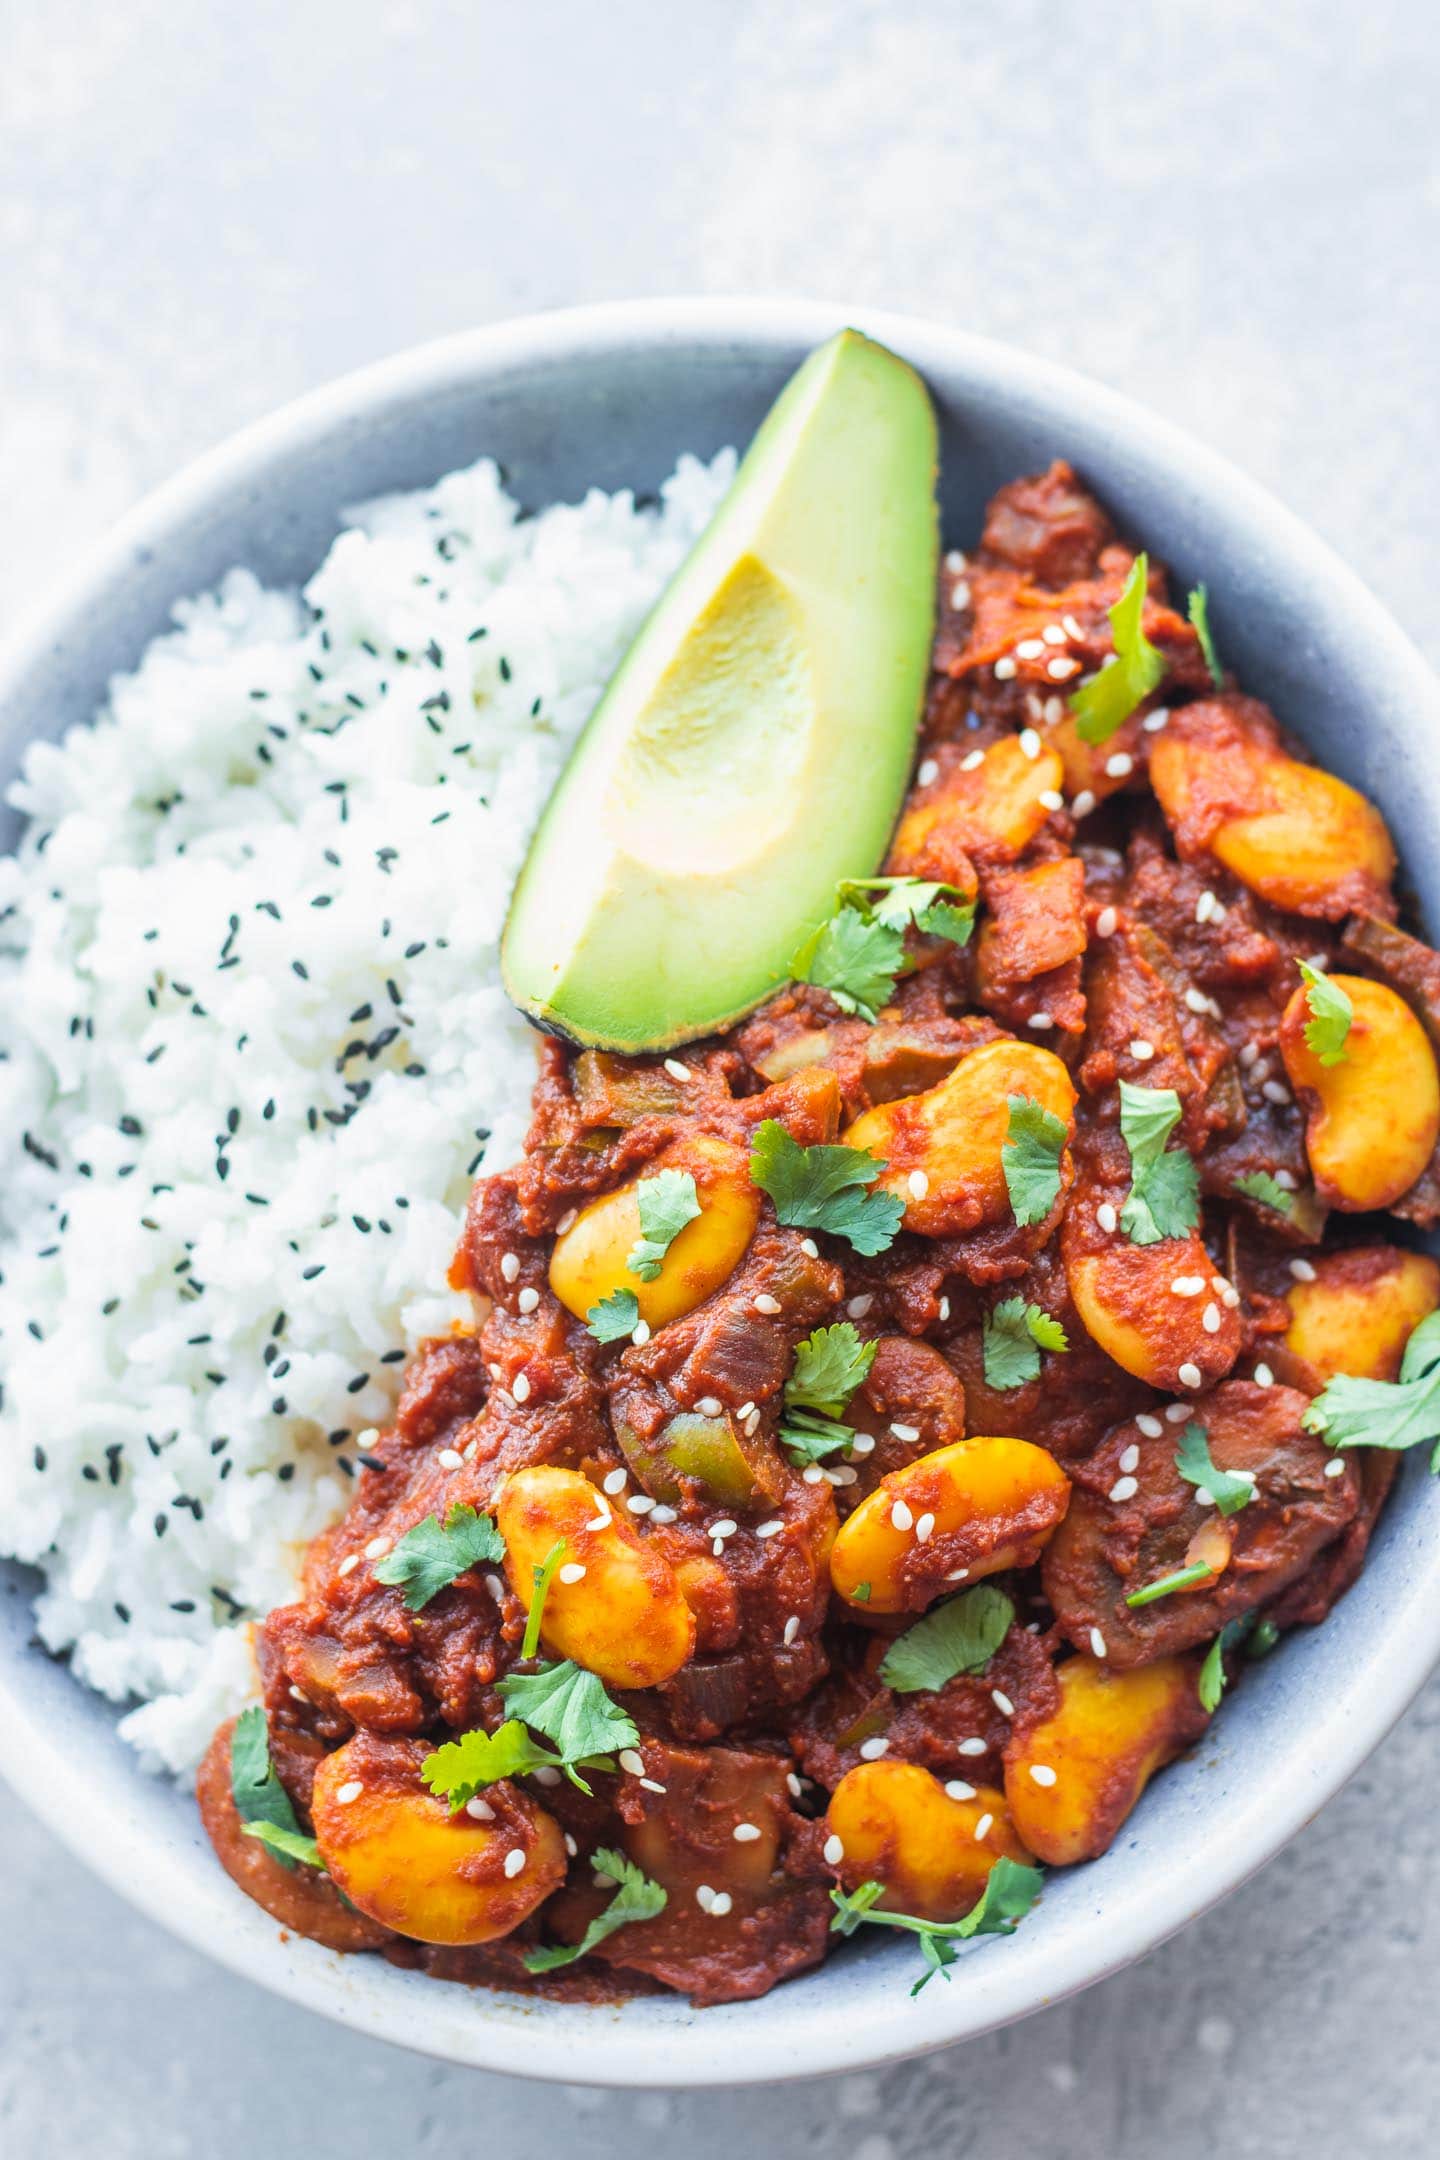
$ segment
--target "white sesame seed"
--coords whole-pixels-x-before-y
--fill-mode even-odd
[[[959,1582],[967,1579],[970,1571],[967,1567],[960,1567],[950,1572],[945,1579],[949,1582]]]
[[[523,1315],[528,1315],[536,1310],[540,1302],[540,1294],[537,1288],[528,1286],[519,1292],[517,1303],[518,1311]]]
[[[891,1423],[889,1430],[893,1437],[906,1444],[917,1442],[921,1437],[920,1429],[910,1424],[896,1421]]]
[[[964,573],[968,566],[966,555],[962,551],[952,549],[945,555],[945,569],[954,576]]]
[[[927,1511],[916,1520],[914,1533],[917,1543],[923,1543],[928,1542],[933,1533],[935,1526],[935,1518],[933,1513]]]
[[[502,1369],[497,1363],[491,1363],[486,1367],[491,1380],[498,1383],[502,1378]]]
[[[1274,1384],[1274,1373],[1267,1363],[1261,1362],[1256,1364],[1253,1375],[1255,1383],[1263,1388],[1268,1388]]]
[[[712,1418],[717,1417],[721,1414],[722,1406],[720,1400],[712,1395],[706,1395],[698,1399],[695,1406],[697,1413],[702,1416]]]
[[[939,769],[938,762],[933,758],[926,758],[920,765],[916,774],[916,783],[923,787],[928,786],[938,777]]]
[[[342,1577],[346,1576],[359,1566],[361,1557],[357,1554],[351,1554],[341,1561],[337,1569],[337,1576]]]
[[[761,1827],[747,1821],[736,1822],[731,1834],[735,1842],[746,1843],[758,1841],[762,1835]]]
[[[1107,1496],[1112,1503],[1122,1503],[1134,1497],[1138,1490],[1138,1481],[1132,1476],[1122,1476],[1115,1481]]]
[[[1189,1389],[1197,1389],[1202,1385],[1203,1376],[1198,1366],[1192,1361],[1186,1361],[1179,1366],[1177,1376],[1181,1385]]]
[[[971,591],[969,584],[962,579],[956,582],[951,589],[950,600],[951,607],[957,611],[965,609],[970,605]]]
[[[664,1061],[664,1069],[670,1076],[683,1083],[691,1080],[694,1076],[691,1069],[678,1059],[668,1056]]]
[[[1207,888],[1200,895],[1195,905],[1194,916],[1196,923],[1202,925],[1210,919],[1216,903],[1216,896],[1212,890]]]
[[[1291,1192],[1298,1190],[1298,1181],[1295,1175],[1289,1171],[1283,1169],[1275,1171],[1274,1176],[1275,1184],[1285,1190]]]
[[[732,1899],[730,1893],[725,1891],[720,1891],[713,1895],[709,1909],[711,1917],[724,1917],[732,1911]]]
[[[500,1267],[502,1277],[507,1284],[513,1284],[517,1279],[520,1268],[520,1261],[515,1253],[508,1251],[501,1256]]]
[[[613,1518],[607,1509],[603,1509],[593,1517],[588,1519],[584,1527],[590,1532],[600,1532],[609,1528],[613,1522]]]
[[[1107,906],[1100,911],[1095,921],[1095,934],[1102,939],[1109,939],[1115,932],[1118,925],[1118,912],[1113,906]]]
[[[1190,1403],[1177,1401],[1167,1406],[1164,1415],[1167,1421],[1172,1424],[1182,1423],[1191,1415],[1193,1407]]]
[[[1202,1508],[1209,1508],[1215,1505],[1214,1497],[1209,1488],[1202,1485],[1198,1485],[1193,1488],[1193,1495],[1195,1503]]]
[[[890,1518],[893,1526],[901,1532],[908,1532],[913,1528],[914,1518],[911,1510],[903,1499],[895,1498],[892,1503]]]
[[[531,1385],[528,1377],[523,1371],[516,1375],[511,1387],[511,1392],[517,1404],[522,1404],[528,1400],[531,1392]]]
[[[1092,1627],[1089,1632],[1089,1644],[1092,1655],[1101,1661],[1107,1657],[1107,1648],[1104,1636],[1097,1627]]]
[[[798,1636],[801,1623],[798,1615],[792,1614],[786,1620],[783,1632],[783,1641],[786,1646],[792,1645]]]
[[[290,1698],[302,1704],[308,1704],[309,1699],[302,1690],[293,1684],[287,1689]]]
[[[1202,1313],[1202,1326],[1207,1333],[1212,1335],[1219,1332],[1221,1325],[1221,1315],[1218,1305],[1212,1301],[1207,1303]]]
[[[1147,1062],[1154,1058],[1155,1053],[1153,1044],[1146,1038],[1133,1038],[1129,1044],[1129,1050],[1132,1057],[1140,1062]]]
[[[1045,643],[1052,646],[1058,646],[1066,643],[1067,629],[1059,622],[1046,625],[1041,633]]]
[[[849,1317],[856,1319],[866,1317],[874,1303],[873,1295],[866,1293],[852,1298],[847,1303],[846,1310]]]
[[[361,1796],[364,1790],[363,1782],[359,1780],[350,1780],[337,1789],[336,1800],[340,1805],[350,1805]]]
[[[866,1457],[873,1451],[876,1444],[875,1437],[868,1433],[857,1431],[849,1446],[849,1453]]]
[[[1104,1202],[1097,1208],[1096,1219],[1099,1227],[1105,1234],[1114,1234],[1118,1224],[1118,1216],[1115,1208],[1110,1202]]]
[[[1134,759],[1126,752],[1117,752],[1109,757],[1106,761],[1104,769],[1107,776],[1114,778],[1126,778],[1134,771]]]
[[[1210,1010],[1210,1001],[1205,994],[1192,987],[1185,990],[1184,1003],[1189,1011],[1196,1014],[1204,1014]]]
[[[988,1751],[988,1743],[984,1738],[976,1736],[967,1738],[959,1742],[956,1751],[959,1755],[972,1758],[985,1755]]]
[[[1013,679],[1017,672],[1017,664],[1014,659],[1008,656],[1003,656],[995,661],[993,669],[994,678],[998,681],[1007,681]]]
[[[1029,1774],[1034,1783],[1044,1788],[1053,1787],[1057,1781],[1057,1773],[1052,1766],[1037,1763],[1030,1766]]]
[[[367,1543],[365,1549],[365,1556],[372,1560],[379,1558],[389,1551],[391,1542],[389,1538],[382,1536],[378,1536]]]
[[[703,1883],[697,1886],[694,1894],[696,1902],[704,1912],[708,1913],[712,1911],[716,1894],[711,1886]]]
[[[497,1572],[487,1572],[484,1578],[487,1587],[493,1599],[498,1603],[502,1602],[507,1595],[506,1586],[503,1579]]]
[[[1039,757],[1042,747],[1039,735],[1033,728],[1027,727],[1021,731],[1018,738],[1019,746],[1027,760],[1033,761]]]
[[[800,1799],[803,1795],[803,1787],[802,1780],[793,1772],[787,1772],[785,1779],[786,1787],[792,1798]]]
[[[485,1821],[495,1820],[495,1812],[491,1804],[478,1794],[465,1803],[465,1812],[472,1820]]]
[[[1172,1280],[1170,1287],[1171,1293],[1176,1296],[1187,1299],[1195,1297],[1203,1293],[1205,1286],[1204,1276],[1178,1276]]]
[[[929,1190],[929,1177],[922,1169],[915,1169],[909,1173],[907,1183],[910,1194],[917,1201],[927,1197]]]
[[[1096,806],[1096,797],[1092,790],[1082,788],[1072,799],[1071,810],[1076,819],[1083,819],[1093,812]]]
[[[1121,1473],[1130,1474],[1138,1469],[1140,1461],[1140,1447],[1132,1442],[1122,1453],[1119,1459],[1118,1467]],[[1157,1423],[1156,1432],[1157,1437],[1161,1429]]]
[[[1312,1263],[1302,1257],[1291,1258],[1289,1265],[1289,1270],[1293,1278],[1302,1282],[1312,1282],[1316,1280],[1316,1271]]]
[[[1053,681],[1065,681],[1080,672],[1081,664],[1078,660],[1062,655],[1058,655],[1047,662],[1046,675]]]
[[[1171,716],[1169,708],[1157,708],[1145,717],[1142,723],[1144,731],[1152,734],[1162,732],[1166,727]]]
[[[741,1404],[735,1413],[736,1417],[742,1421],[749,1417],[757,1408],[752,1398]]]
[[[839,1487],[857,1483],[858,1474],[853,1468],[847,1465],[823,1469],[823,1476],[832,1486]]]
[[[839,1836],[832,1833],[826,1840],[823,1847],[823,1857],[830,1866],[840,1865],[844,1858],[844,1845]]]
[[[780,1302],[768,1293],[759,1293],[752,1300],[753,1310],[765,1316],[773,1316],[779,1314],[782,1309]]]
[[[463,1454],[462,1461],[467,1462],[473,1461],[478,1451],[479,1441],[473,1438],[468,1442]]]
[[[1057,812],[1064,808],[1064,799],[1063,794],[1056,790],[1044,790],[1039,793],[1037,799],[1041,806],[1048,811]]]
[[[656,1524],[667,1524],[674,1523],[677,1519],[677,1512],[674,1508],[658,1503],[651,1512],[650,1520]]]
[[[1135,1420],[1138,1429],[1147,1438],[1157,1439],[1162,1436],[1163,1428],[1161,1420],[1149,1413],[1140,1413]],[[1126,1468],[1134,1466],[1121,1464]]]
[[[977,1789],[970,1783],[962,1779],[953,1779],[945,1782],[944,1789],[947,1796],[956,1801],[967,1801],[975,1798]]]
[[[982,1842],[993,1827],[994,1819],[993,1813],[987,1811],[978,1820],[975,1825],[974,1836],[976,1842]]]
[[[1345,1460],[1338,1456],[1327,1461],[1324,1467],[1324,1474],[1327,1479],[1334,1479],[1344,1474],[1346,1467]]]
[[[527,1856],[524,1850],[517,1847],[508,1852],[503,1865],[503,1871],[507,1879],[515,1879],[526,1867]]]
[[[628,1481],[628,1471],[622,1466],[608,1473],[603,1481],[603,1491],[612,1497],[620,1495]]]
[[[863,1742],[858,1751],[862,1759],[869,1761],[879,1760],[887,1753],[890,1745],[889,1739],[884,1736],[875,1736]]]
[[[943,1323],[949,1322],[951,1314],[951,1305],[948,1296],[942,1296],[938,1303],[938,1318]]]
[[[1054,1025],[1053,1016],[1045,1011],[1038,1011],[1029,1017],[1027,1024],[1032,1030],[1043,1031],[1051,1029]]]
[[[668,1787],[661,1782],[649,1777],[641,1777],[638,1781],[642,1788],[662,1796],[667,1793]]]
[[[1278,1106],[1290,1104],[1292,1098],[1289,1090],[1278,1080],[1269,1079],[1263,1083],[1261,1091],[1266,1100]]]
[[[784,1527],[783,1521],[779,1519],[771,1519],[757,1526],[755,1533],[757,1539],[766,1540],[780,1533]]]
[[[546,1765],[542,1765],[530,1773],[538,1784],[548,1787],[557,1786],[561,1780],[561,1772],[556,1768]]]
[[[736,1534],[739,1525],[733,1518],[721,1518],[711,1525],[709,1533],[712,1537],[724,1539]]]
[[[1018,642],[1014,649],[1017,657],[1028,660],[1042,657],[1045,652],[1045,644],[1041,638],[1029,638]]]
[[[449,1470],[455,1470],[463,1467],[463,1458],[456,1450],[447,1447],[438,1451],[437,1458],[439,1465]]]
[[[563,1236],[573,1227],[578,1218],[579,1209],[572,1207],[564,1212],[557,1222],[555,1228],[557,1236]]]
[[[1011,1718],[1015,1713],[1013,1702],[1009,1696],[999,1689],[991,1689],[991,1699],[995,1707],[1004,1717]]]
[[[644,1494],[635,1494],[628,1497],[626,1504],[627,1510],[634,1515],[643,1515],[652,1511],[656,1504],[651,1496]]]
[[[643,1756],[635,1748],[625,1748],[619,1752],[618,1759],[620,1767],[632,1775],[638,1776],[644,1772],[645,1766]]]
[[[758,1429],[761,1422],[761,1411],[757,1408],[752,1408],[742,1420],[743,1430],[747,1437],[753,1437]]]
[[[576,1562],[571,1562],[562,1565],[558,1572],[559,1581],[563,1584],[573,1584],[584,1579],[587,1571],[584,1564]]]
[[[976,748],[969,753],[961,760],[959,769],[964,773],[978,769],[984,763],[985,753],[982,749]]]
[[[810,1485],[817,1485],[822,1482],[826,1482],[824,1467],[817,1464],[811,1464],[801,1473],[803,1482]]]

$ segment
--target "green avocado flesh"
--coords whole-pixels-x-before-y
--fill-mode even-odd
[[[767,415],[714,518],[648,617],[587,725],[541,819],[513,898],[500,953],[508,995],[539,1024],[591,1046],[630,1053],[668,1048],[726,1026],[783,984],[805,935],[833,912],[837,880],[872,873],[883,858],[908,779],[930,656],[938,546],[936,421],[924,383],[899,358],[850,330],[811,353]]]

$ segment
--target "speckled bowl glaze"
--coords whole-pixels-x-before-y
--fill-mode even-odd
[[[1224,463],[1144,411],[1065,371],[939,325],[825,305],[742,299],[640,303],[554,314],[454,337],[349,377],[242,434],[148,499],[76,577],[58,606],[0,661],[5,776],[27,740],[84,720],[166,620],[171,604],[241,562],[275,582],[301,581],[327,550],[341,506],[390,488],[415,487],[489,452],[527,507],[571,497],[589,485],[654,490],[679,453],[744,443],[802,354],[846,321],[896,348],[926,375],[941,415],[946,536],[963,545],[996,485],[1061,453],[1072,459],[1122,523],[1172,565],[1180,585],[1206,579],[1220,650],[1322,760],[1381,803],[1430,923],[1440,923],[1440,687],[1393,622],[1342,563],[1272,499]],[[1013,2021],[1126,1965],[1242,1883],[1325,1803],[1407,1707],[1440,1654],[1440,1489],[1408,1460],[1362,1581],[1319,1631],[1302,1630],[1248,1676],[1197,1750],[1158,1779],[1104,1860],[1050,1878],[1042,1903],[1011,1941],[984,1940],[912,2000],[917,1957],[906,1941],[861,1942],[761,2001],[698,2012],[676,1996],[580,2007],[454,1987],[289,1938],[235,1889],[213,1861],[189,1797],[142,1775],[114,1735],[115,1714],[32,1644],[26,1571],[0,1568],[0,1767],[37,1813],[107,1882],[182,1937],[286,1998],[360,2030],[458,2063],[548,2079],[622,2086],[744,2084],[880,2065]]]

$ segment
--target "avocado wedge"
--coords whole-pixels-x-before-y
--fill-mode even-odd
[[[586,726],[543,814],[513,897],[501,947],[502,974],[511,999],[541,1026],[591,1046],[630,1053],[668,1048],[726,1026],[778,988],[806,934],[832,912],[837,879],[871,873],[881,861],[907,782],[930,656],[938,546],[936,417],[920,377],[888,350],[847,329],[810,354],[768,413],[715,516],[647,619]]]

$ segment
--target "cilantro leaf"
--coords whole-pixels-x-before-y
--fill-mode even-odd
[[[443,1523],[435,1515],[427,1517],[406,1532],[373,1568],[375,1578],[384,1584],[402,1587],[406,1609],[417,1613],[457,1577],[485,1562],[500,1562],[505,1556],[504,1542],[492,1518],[463,1503],[452,1504]]]
[[[904,959],[904,930],[847,904],[810,936],[790,964],[794,980],[810,982],[826,990],[841,1009],[874,1024],[880,1007],[889,1000]]]
[[[778,1438],[796,1468],[803,1468],[852,1447],[855,1437],[854,1428],[826,1416],[801,1410],[784,1413],[778,1429]]]
[[[562,1537],[554,1542],[540,1564],[532,1566],[533,1592],[522,1641],[521,1656],[525,1661],[535,1657],[539,1643],[544,1609],[551,1583],[568,1547],[568,1541]]]
[[[1128,1608],[1137,1609],[1184,1590],[1206,1584],[1213,1580],[1215,1571],[1204,1562],[1196,1562],[1159,1579],[1128,1595],[1124,1601]]]
[[[1202,1665],[1197,1684],[1197,1693],[1202,1707],[1210,1714],[1217,1708],[1227,1683],[1223,1660],[1229,1652],[1239,1647],[1255,1623],[1254,1614],[1247,1614],[1225,1624],[1210,1646]]]
[[[1189,593],[1187,605],[1187,615],[1195,634],[1215,688],[1222,689],[1224,680],[1208,618],[1208,590],[1203,582]]]
[[[540,1767],[561,1767],[561,1759],[548,1748],[540,1747],[517,1719],[508,1719],[492,1733],[476,1728],[432,1751],[421,1763],[421,1775],[433,1794],[449,1800],[455,1812],[487,1786],[506,1778],[524,1775]]]
[[[567,1659],[530,1674],[513,1672],[500,1681],[497,1689],[508,1711],[555,1744],[565,1767],[635,1745],[639,1736],[634,1722],[612,1700],[600,1679]]]
[[[1397,1451],[1440,1439],[1440,1314],[1437,1310],[1420,1322],[1409,1338],[1395,1383],[1340,1374],[1332,1379],[1302,1414],[1301,1425],[1337,1449],[1368,1445]],[[1430,1469],[1440,1476],[1440,1448],[1432,1452]]]
[[[1121,594],[1109,611],[1115,655],[1098,673],[1070,696],[1068,704],[1076,716],[1078,737],[1093,746],[1105,743],[1158,684],[1167,670],[1163,655],[1144,635],[1142,622],[1148,577],[1148,556],[1143,552],[1136,556]]]
[[[1347,993],[1325,972],[1302,960],[1296,964],[1306,986],[1306,1002],[1312,1017],[1303,1024],[1305,1042],[1323,1067],[1333,1067],[1346,1057],[1346,1043],[1353,1018],[1353,1004]]]
[[[899,1694],[938,1690],[957,1674],[981,1671],[1004,1641],[1016,1614],[1013,1603],[1004,1592],[982,1583],[941,1604],[895,1639],[878,1668],[881,1681]]]
[[[912,925],[961,945],[967,943],[974,927],[975,903],[961,888],[938,881],[898,876],[842,881],[837,894],[844,905],[867,912],[877,921],[901,930]]]
[[[264,1709],[258,1704],[252,1704],[239,1714],[233,1729],[230,1748],[231,1790],[237,1812],[247,1830],[254,1826],[267,1826],[288,1836],[300,1836],[299,1823],[290,1797],[275,1771],[269,1748],[268,1731]],[[275,1848],[279,1858],[286,1859],[284,1848]],[[263,1835],[263,1827],[255,1827],[253,1834]]]
[[[1186,1150],[1165,1151],[1165,1143],[1181,1116],[1180,1098],[1172,1088],[1149,1089],[1120,1081],[1120,1128],[1131,1157],[1132,1185],[1121,1211],[1120,1226],[1131,1242],[1145,1247],[1167,1238],[1187,1236],[1196,1228],[1199,1218],[1198,1179],[1194,1162]]]
[[[1062,1325],[1040,1307],[1016,1295],[999,1302],[983,1319],[983,1350],[985,1385],[998,1390],[1009,1390],[1036,1379],[1041,1369],[1040,1348],[1063,1352],[1068,1349],[1068,1340]]]
[[[844,1936],[852,1935],[862,1923],[889,1926],[916,1934],[928,1969],[910,1991],[916,1995],[938,1971],[943,1971],[956,1960],[952,1942],[986,1934],[1009,1934],[1032,1908],[1044,1884],[1041,1871],[1000,1856],[991,1869],[980,1900],[962,1920],[939,1923],[903,1913],[875,1910],[878,1901],[885,1893],[883,1884],[872,1880],[860,1885],[853,1894],[836,1887],[829,1894],[837,1910],[830,1929]]]
[[[1065,1121],[1028,1096],[1012,1093],[1008,1098],[1008,1137],[1002,1148],[1002,1164],[1008,1193],[1017,1225],[1025,1226],[1041,1221],[1050,1213],[1061,1188],[1060,1162],[1069,1132]]]
[[[627,1288],[620,1288],[603,1298],[590,1308],[586,1316],[586,1325],[593,1338],[603,1344],[631,1337],[640,1317],[638,1300],[635,1293]]]
[[[896,1195],[856,1190],[871,1185],[887,1165],[865,1151],[840,1145],[801,1146],[777,1120],[766,1120],[756,1129],[750,1161],[751,1180],[770,1195],[779,1221],[787,1226],[823,1230],[846,1239],[857,1252],[870,1257],[889,1248],[902,1219],[905,1205]]]
[[[666,1907],[668,1893],[618,1850],[598,1847],[592,1857],[594,1864],[617,1882],[616,1894],[604,1910],[589,1924],[580,1942],[572,1946],[552,1946],[525,1953],[522,1962],[531,1974],[545,1973],[568,1965],[586,1955],[621,1926],[653,1919]]]
[[[256,1838],[288,1867],[297,1862],[326,1872],[317,1842],[313,1837],[266,1820],[255,1820],[242,1824],[243,1834]]]
[[[794,1367],[784,1386],[784,1402],[787,1409],[813,1410],[835,1419],[867,1377],[874,1362],[877,1346],[874,1341],[863,1342],[852,1322],[845,1320],[816,1329],[796,1347]]]
[[[1208,1495],[1222,1515],[1228,1516],[1237,1512],[1257,1496],[1255,1478],[1245,1473],[1224,1471],[1215,1464],[1211,1455],[1205,1430],[1198,1422],[1192,1421],[1185,1426],[1175,1458],[1175,1465],[1181,1476],[1202,1494]]]
[[[627,1256],[626,1269],[644,1282],[657,1279],[669,1245],[688,1223],[698,1218],[702,1211],[693,1173],[669,1167],[638,1183],[636,1196],[643,1236]]]
[[[1286,1216],[1290,1215],[1294,1206],[1294,1194],[1282,1187],[1269,1172],[1259,1171],[1245,1174],[1235,1179],[1234,1190]]]

